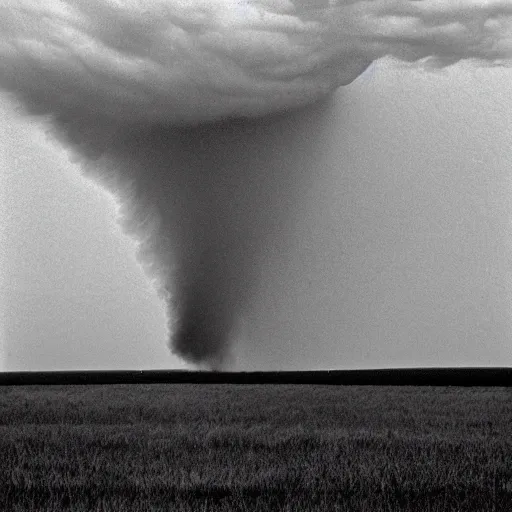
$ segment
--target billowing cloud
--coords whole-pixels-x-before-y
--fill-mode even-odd
[[[0,88],[17,100],[29,114],[45,116],[54,133],[79,158],[88,173],[115,193],[122,205],[123,226],[139,241],[141,261],[168,303],[174,350],[191,362],[218,365],[228,358],[230,333],[244,309],[264,261],[265,247],[278,232],[311,164],[307,153],[314,151],[315,113],[277,118],[271,115],[307,106],[357,78],[376,59],[387,56],[426,67],[443,67],[468,58],[487,65],[507,64],[512,52],[512,3],[504,0],[153,0],[0,0]]]
[[[81,111],[133,122],[193,123],[229,116],[260,115],[308,103],[353,80],[375,59],[388,54],[410,62],[428,58],[433,65],[446,65],[468,57],[494,62],[507,57],[512,49],[510,20],[512,5],[509,1],[448,0],[292,1],[210,0],[156,0],[152,1],[58,0],[1,0],[0,5],[0,63],[1,85],[19,95],[36,111]]]

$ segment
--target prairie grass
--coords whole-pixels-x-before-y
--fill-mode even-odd
[[[147,385],[0,387],[0,509],[4,511],[264,511],[458,511],[509,512],[512,508],[512,390],[505,388],[472,388],[278,385],[238,385],[151,384]]]

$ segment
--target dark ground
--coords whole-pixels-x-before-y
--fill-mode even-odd
[[[311,384],[334,385],[399,385],[424,386],[512,386],[512,368],[476,368],[421,368],[399,369],[312,371],[250,372],[220,372],[169,370],[115,371],[71,371],[49,372],[0,372],[0,385],[80,384],[165,383],[205,383],[258,384]]]
[[[411,387],[363,386],[192,384],[148,384],[99,386],[0,386],[0,510],[5,511],[246,511],[455,511],[510,512],[512,500],[512,390],[508,388]]]

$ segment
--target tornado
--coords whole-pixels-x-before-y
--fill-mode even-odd
[[[292,233],[296,205],[303,201],[314,177],[315,156],[321,145],[324,113],[329,110],[329,95],[341,86],[351,83],[376,60],[388,56],[408,66],[432,71],[466,59],[480,66],[509,66],[512,53],[512,3],[502,0],[329,0],[157,0],[150,2],[139,0],[0,0],[0,89],[29,120],[37,117],[46,129],[81,166],[84,174],[112,193],[119,203],[119,220],[125,232],[137,241],[139,262],[167,305],[170,350],[192,364],[210,369],[229,368],[239,322],[251,306],[251,296],[264,270],[269,247]]]

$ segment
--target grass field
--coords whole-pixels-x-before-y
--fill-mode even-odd
[[[165,384],[155,385],[0,387],[0,510],[7,511],[240,511],[512,511],[512,389],[502,388],[426,388],[419,387]]]

